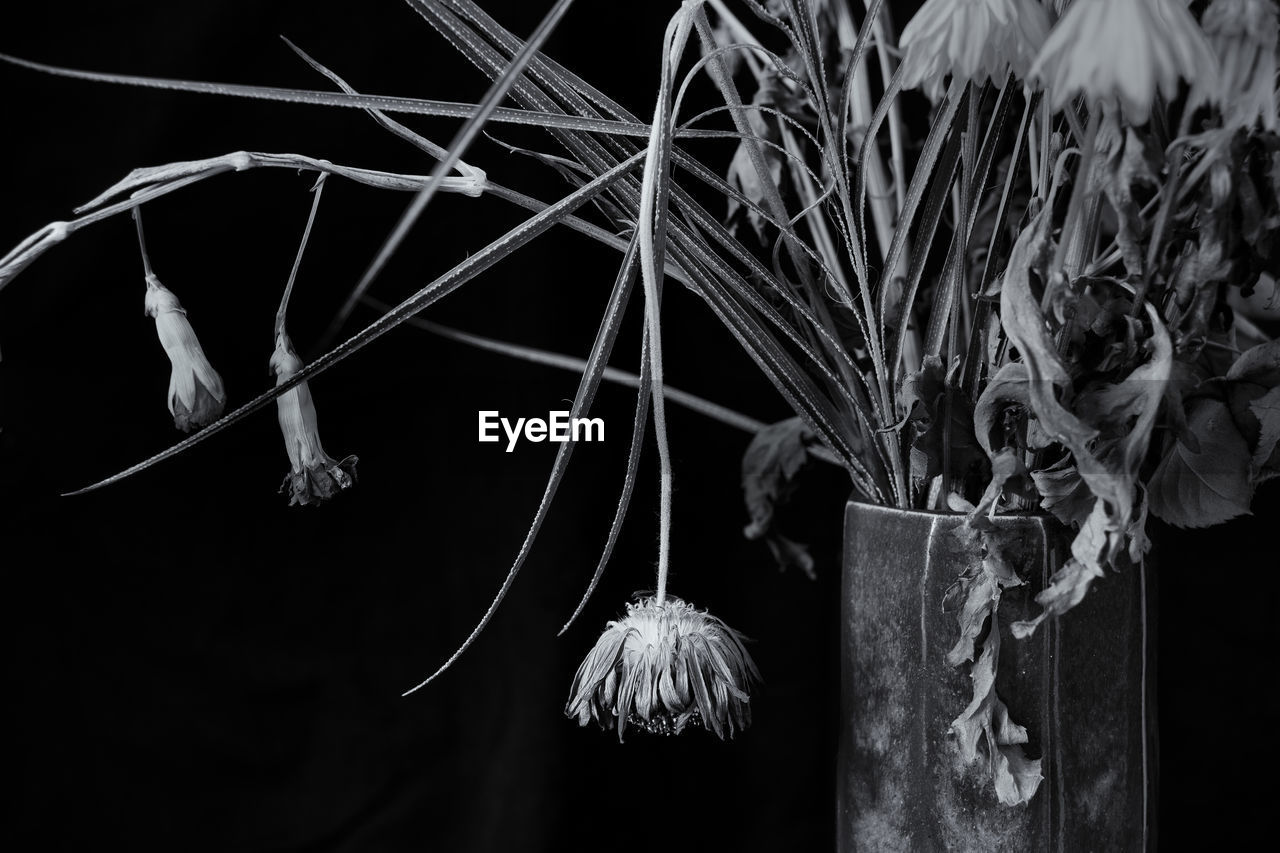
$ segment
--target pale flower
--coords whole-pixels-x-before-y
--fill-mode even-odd
[[[739,634],[718,619],[678,599],[669,597],[660,605],[651,597],[627,606],[627,616],[609,624],[576,673],[565,713],[584,727],[593,719],[603,729],[616,728],[620,741],[628,725],[655,734],[680,734],[686,727],[701,725],[723,739],[746,728],[750,722],[749,687],[760,678]]]
[[[943,79],[949,74],[957,81],[981,84],[989,80],[1002,87],[1011,71],[1018,78],[1025,78],[1036,55],[1050,30],[1046,10],[1035,0],[927,0],[904,29],[901,36],[903,88],[923,88],[933,98],[940,92]]]
[[[1278,32],[1277,9],[1273,0],[1214,0],[1204,13],[1201,24],[1219,60],[1218,99],[1222,105],[1224,125],[1234,128],[1251,128],[1257,120],[1265,130],[1276,130],[1278,124],[1276,94],[1276,56]]]
[[[277,397],[278,418],[292,469],[285,477],[280,491],[290,493],[290,505],[317,505],[355,484],[357,457],[348,455],[338,463],[326,454],[320,442],[316,410],[307,381],[303,381]],[[303,363],[294,351],[287,336],[280,333],[270,363],[280,385],[303,368]]]
[[[1075,0],[1050,32],[1030,72],[1030,78],[1046,87],[1052,108],[1060,111],[1075,95],[1084,94],[1090,109],[1118,107],[1131,125],[1140,125],[1148,120],[1157,91],[1167,99],[1177,97],[1179,80],[1201,82],[1216,79],[1216,61],[1208,41],[1182,0]]]
[[[176,427],[184,432],[210,424],[222,413],[226,399],[221,379],[206,357],[185,312],[176,296],[161,284],[156,276],[148,274],[146,278],[147,288],[144,305],[146,315],[155,319],[158,338],[171,363],[171,370],[167,403]]]

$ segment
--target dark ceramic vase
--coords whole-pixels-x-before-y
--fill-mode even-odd
[[[1001,642],[996,689],[1014,719],[1028,729],[1027,755],[1042,758],[1042,783],[1028,803],[1016,807],[998,804],[984,758],[966,765],[948,728],[973,697],[968,667],[952,668],[945,657],[959,635],[955,613],[943,613],[943,596],[972,558],[953,534],[963,516],[900,510],[851,502],[846,507],[842,603],[842,725],[838,763],[838,850],[848,851],[1142,851],[1154,848],[1155,774],[1153,637],[1144,600],[1153,601],[1141,570],[1112,574],[1095,582],[1085,600],[1061,619],[1046,621],[1032,637],[1016,640],[1007,626],[1039,612],[1033,598],[1066,557],[1070,538],[1054,520],[1037,515],[1000,517],[994,534],[1026,585],[1006,590],[999,606]]]

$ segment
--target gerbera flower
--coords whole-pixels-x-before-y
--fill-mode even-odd
[[[147,289],[144,302],[146,315],[155,318],[158,337],[171,363],[171,371],[167,403],[176,427],[185,432],[201,427],[213,421],[222,413],[226,399],[221,379],[208,360],[178,298],[160,283],[155,275],[149,273],[146,277]]]
[[[317,505],[355,484],[357,456],[347,456],[338,463],[326,454],[320,442],[316,410],[307,382],[304,381],[277,397],[278,417],[291,467],[279,491],[290,494],[290,505]],[[303,363],[296,354],[287,335],[280,333],[270,363],[280,385],[302,369]]]
[[[1177,95],[1179,79],[1201,82],[1216,79],[1216,61],[1208,41],[1182,0],[1075,0],[1051,31],[1031,69],[1030,78],[1046,87],[1052,108],[1058,111],[1073,97],[1083,93],[1091,106],[1118,107],[1131,125],[1146,123],[1157,91],[1169,100]]]
[[[1274,0],[1214,0],[1202,16],[1202,26],[1217,56],[1219,64],[1218,93],[1223,111],[1224,126],[1235,128],[1250,128],[1257,120],[1267,130],[1277,129],[1276,80],[1276,56],[1278,32],[1277,11]]]
[[[656,734],[679,734],[687,727],[701,725],[723,739],[746,728],[750,722],[749,687],[760,678],[739,634],[717,618],[670,596],[662,604],[649,597],[628,605],[625,618],[608,623],[606,630],[578,669],[565,713],[584,727],[593,719],[603,729],[616,728],[620,741],[628,725]]]
[[[1034,0],[927,0],[901,33],[900,46],[904,53],[902,68],[904,88],[922,88],[933,98],[940,92],[943,80],[949,73],[956,80],[981,84],[989,80],[1002,87],[1010,72],[1024,78],[1049,31],[1048,13]]]

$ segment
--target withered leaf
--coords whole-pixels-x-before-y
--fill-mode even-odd
[[[780,568],[796,567],[813,577],[813,561],[805,546],[778,535],[773,528],[776,509],[788,500],[795,488],[795,478],[808,460],[808,445],[816,438],[799,417],[778,422],[764,428],[754,436],[743,456],[742,465],[742,482],[745,504],[752,520],[744,529],[744,535],[751,540],[765,538]]]
[[[1011,720],[1007,707],[995,692],[995,677],[1000,645],[998,616],[993,610],[990,621],[990,629],[983,643],[982,653],[972,667],[973,697],[970,704],[952,723],[952,731],[956,734],[961,756],[969,763],[978,760],[980,744],[984,746],[992,780],[999,802],[1005,805],[1018,805],[1028,802],[1034,795],[1042,778],[1041,761],[1027,758],[1022,746],[1029,741],[1027,730]]]
[[[1181,441],[1173,442],[1148,484],[1151,513],[1175,526],[1193,528],[1210,526],[1248,513],[1253,491],[1251,472],[1252,455],[1246,441],[1237,427],[1226,404],[1213,398],[1199,398],[1192,403],[1188,418],[1188,427],[1197,437],[1200,452],[1194,452]]]

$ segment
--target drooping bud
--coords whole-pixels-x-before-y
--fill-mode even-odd
[[[356,484],[357,456],[351,455],[337,462],[326,454],[320,442],[316,410],[308,383],[303,381],[276,398],[280,426],[291,466],[279,491],[290,495],[290,505],[318,505]],[[270,364],[280,386],[304,367],[286,334],[279,334]]]
[[[184,310],[176,296],[161,284],[156,276],[150,274],[146,276],[147,288],[144,304],[146,315],[155,318],[158,337],[171,363],[171,372],[168,393],[168,407],[177,428],[185,432],[207,425],[218,418],[223,410],[226,398],[221,379],[206,357]]]

